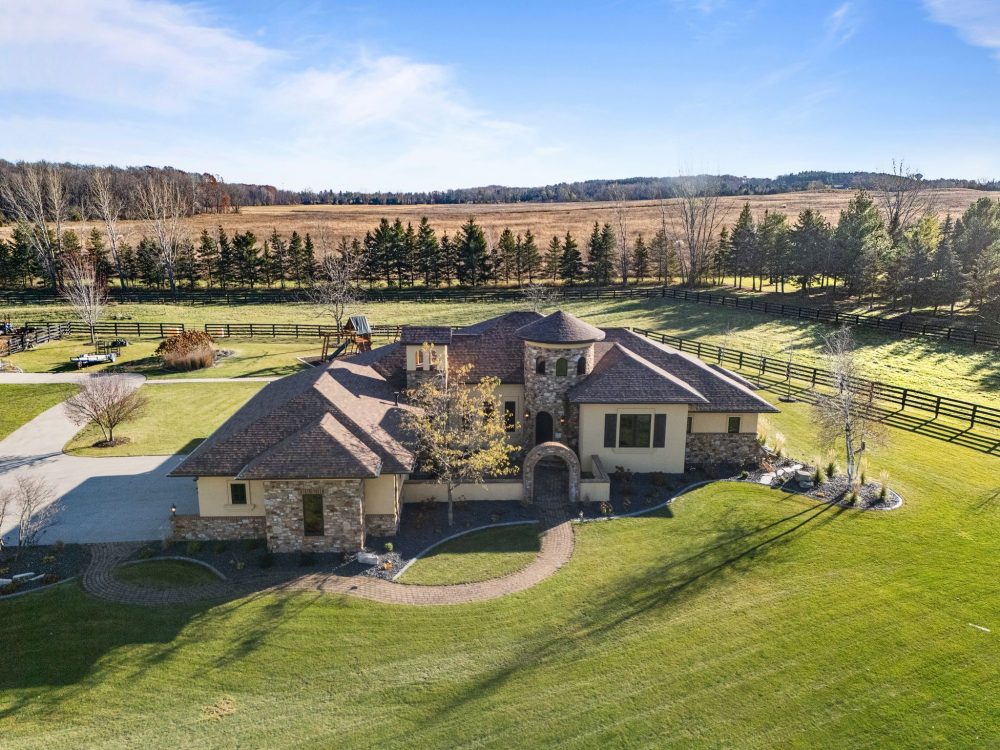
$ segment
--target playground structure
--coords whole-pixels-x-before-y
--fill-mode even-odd
[[[369,351],[372,349],[372,329],[366,316],[362,315],[355,315],[350,317],[343,329],[333,333],[324,333],[321,360],[325,362],[330,361],[338,357]]]

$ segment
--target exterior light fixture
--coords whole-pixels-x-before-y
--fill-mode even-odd
[[[530,412],[529,410],[525,410],[524,415],[524,419],[526,420],[530,419]]]
[[[171,514],[172,516],[176,516],[176,511],[177,509],[175,504],[172,504],[170,508]]]

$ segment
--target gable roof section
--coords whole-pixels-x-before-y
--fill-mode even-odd
[[[403,344],[415,345],[430,344],[450,344],[452,339],[452,328],[445,326],[407,326],[402,326],[399,342]]]
[[[543,318],[518,329],[517,333],[518,337],[524,340],[541,343],[558,344],[572,344],[593,342],[602,340],[606,337],[603,331],[564,311],[559,310]]]
[[[519,384],[524,382],[524,342],[516,335],[517,330],[534,321],[542,319],[540,313],[528,311],[515,311],[454,331],[448,355],[450,367],[461,367],[469,363],[472,367],[467,377],[470,382],[477,382],[484,377],[498,377],[502,383]]]
[[[370,366],[341,359],[328,366],[310,369],[268,384],[187,457],[170,474],[174,476],[238,476],[246,470],[248,478],[299,478],[307,462],[311,466],[312,476],[331,477],[331,468],[323,468],[321,456],[314,462],[305,455],[309,450],[302,445],[327,446],[328,452],[335,441],[353,451],[353,458],[344,458],[343,469],[356,473],[362,470],[391,473],[406,473],[413,469],[414,457],[405,446],[401,419],[407,406],[396,406],[393,386]]]
[[[590,374],[567,393],[570,403],[606,403],[707,404],[708,400],[687,384],[661,368],[645,360],[616,343],[606,347]]]
[[[624,328],[606,328],[606,341],[617,343],[689,385],[709,401],[705,404],[697,403],[690,405],[690,411],[711,412],[743,412],[774,413],[780,411],[758,395],[750,388],[691,355],[653,341]]]
[[[382,465],[382,460],[332,415],[326,412],[321,418],[278,443],[250,461],[235,478],[244,480],[334,478],[370,478],[378,476]]]

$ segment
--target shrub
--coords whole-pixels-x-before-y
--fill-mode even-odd
[[[384,550],[386,553],[390,553],[394,551],[394,546],[392,542],[386,542],[384,545]]]
[[[813,477],[814,484],[818,486],[823,483],[824,479],[824,475],[818,465],[814,472]]]
[[[56,556],[51,554],[43,556],[41,560],[41,564],[48,567],[54,565],[56,561]]]
[[[196,555],[201,549],[202,545],[201,541],[193,540],[186,543],[186,553],[189,555]]]
[[[159,356],[166,367],[176,370],[192,370],[210,367],[214,364],[214,349],[212,337],[203,331],[186,331],[180,334],[165,339],[157,348],[155,353]]]
[[[264,569],[272,567],[274,565],[275,559],[273,554],[269,552],[265,552],[258,558],[258,564],[260,568]]]
[[[15,593],[20,589],[20,583],[16,581],[12,581],[12,582],[0,588],[0,596],[3,596]]]
[[[234,555],[230,560],[230,565],[237,570],[243,570],[245,566],[245,562]]]
[[[742,470],[739,475],[739,479],[744,480],[746,480],[749,476],[749,472],[746,470]]]
[[[56,540],[53,544],[53,550],[55,554],[59,554],[63,552],[65,548],[65,542],[62,540]]]
[[[42,580],[43,584],[47,585],[57,583],[60,579],[59,575],[53,572],[45,574]]]
[[[827,478],[832,479],[836,472],[836,466],[834,462],[830,461],[827,465],[826,470],[826,474]]]
[[[315,553],[308,551],[303,551],[299,553],[298,566],[303,567],[312,566],[316,564],[316,557]]]
[[[226,543],[223,541],[215,541],[212,546],[212,550],[214,554],[221,554],[225,552],[227,547]]]
[[[148,546],[144,546],[138,551],[137,555],[139,559],[148,559],[153,557],[154,553],[153,549]]]
[[[668,484],[669,480],[666,474],[662,472],[653,472],[651,475],[652,484],[656,487],[660,488],[664,487]]]
[[[602,501],[600,505],[600,512],[605,516],[610,516],[613,512],[613,507],[610,502],[606,501]]]
[[[244,548],[248,551],[254,551],[260,549],[264,547],[264,540],[259,538],[245,540]]]

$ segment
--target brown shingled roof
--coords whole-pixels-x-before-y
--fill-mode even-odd
[[[694,356],[653,341],[624,328],[606,328],[607,342],[615,342],[688,384],[708,400],[707,404],[695,403],[690,406],[691,412],[778,412],[779,410],[741,383],[714,369]]]
[[[518,337],[524,340],[541,343],[560,344],[570,344],[592,342],[603,340],[605,336],[603,331],[583,321],[569,313],[559,310],[533,323],[526,325],[517,331]]]
[[[415,345],[430,344],[450,344],[452,339],[452,328],[445,326],[402,326],[400,335],[399,342],[403,344]]]
[[[516,335],[519,329],[532,322],[543,319],[539,313],[528,311],[515,311],[454,331],[449,353],[449,367],[456,367],[471,364],[472,368],[468,376],[470,382],[477,382],[484,377],[497,377],[504,383],[520,384],[524,382],[524,342]]]
[[[567,395],[570,403],[594,403],[707,404],[708,400],[686,383],[657,366],[645,360],[618,344],[614,344],[605,350],[586,379],[571,388]]]

